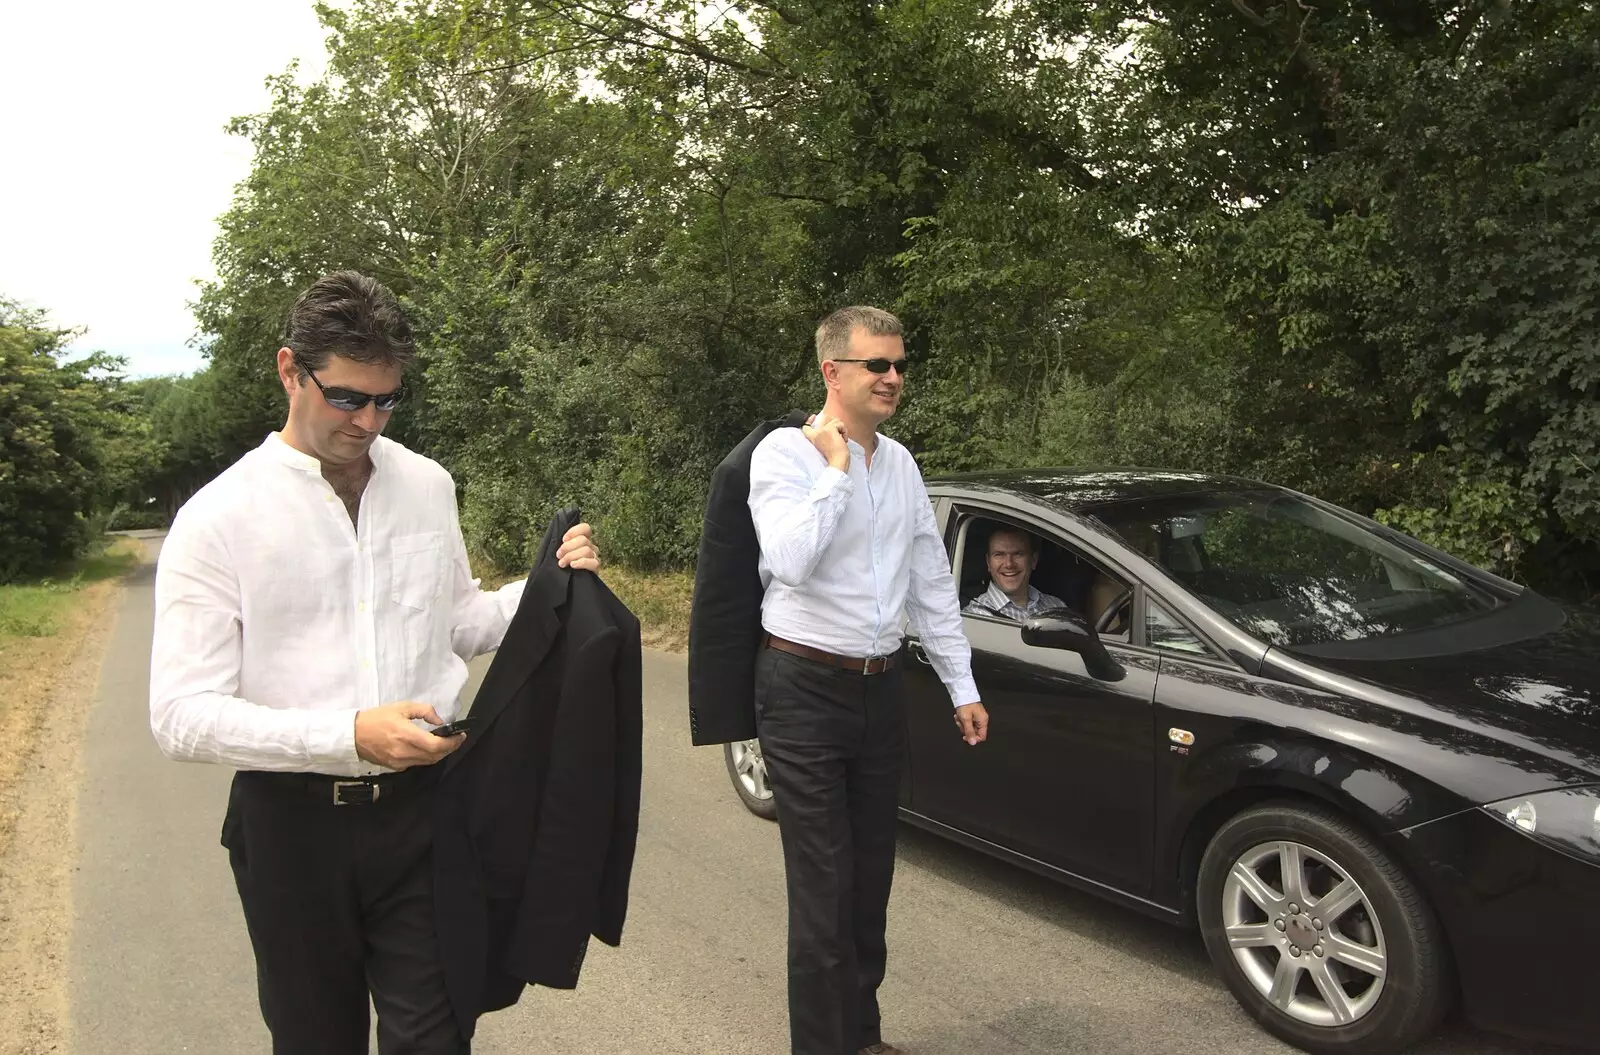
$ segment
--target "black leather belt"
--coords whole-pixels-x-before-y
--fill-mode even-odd
[[[897,661],[894,654],[869,657],[847,657],[802,644],[786,640],[767,633],[762,639],[766,647],[863,675],[879,674],[892,669]]]
[[[363,777],[344,777],[315,773],[252,772],[248,776],[262,784],[288,793],[306,796],[315,801],[337,806],[356,805],[371,805],[435,784],[439,773],[434,765],[423,765],[396,772]]]

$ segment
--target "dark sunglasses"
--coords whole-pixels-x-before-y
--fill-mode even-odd
[[[327,404],[340,411],[351,412],[360,410],[370,402],[381,412],[392,411],[405,395],[404,385],[390,392],[376,395],[343,388],[324,386],[311,369],[303,360],[296,356],[295,361],[315,383]]]
[[[859,359],[840,358],[832,361],[844,363],[859,363],[864,364],[869,372],[880,375],[888,373],[891,368],[895,369],[900,377],[904,378],[907,374],[908,361],[904,358],[892,359],[877,357],[879,358]]]

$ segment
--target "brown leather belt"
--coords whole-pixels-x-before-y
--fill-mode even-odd
[[[847,657],[777,637],[768,633],[763,636],[763,646],[855,673],[870,675],[880,674],[893,668],[898,660],[894,654],[871,657]]]

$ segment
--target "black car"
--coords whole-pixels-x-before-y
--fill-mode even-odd
[[[1532,1039],[1594,1046],[1600,1028],[1600,635],[1589,618],[1369,520],[1305,495],[1249,480],[1160,471],[1035,471],[965,475],[928,481],[964,604],[987,589],[986,539],[998,524],[1025,528],[1040,545],[1032,584],[1067,606],[1018,622],[987,615],[964,615],[978,685],[993,725],[989,742],[973,751],[950,733],[949,699],[913,636],[907,636],[909,755],[900,804],[906,821],[1179,925],[1198,925],[1217,970],[1245,1009],[1276,1035],[1311,1052],[1370,1053],[1403,1049],[1431,1031],[1456,999],[1476,1025]],[[728,769],[746,806],[774,815],[757,743],[729,745]]]

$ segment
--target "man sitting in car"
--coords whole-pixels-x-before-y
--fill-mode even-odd
[[[984,614],[998,616],[1020,622],[1053,609],[1067,607],[1061,600],[1030,585],[1030,578],[1039,561],[1038,542],[1030,532],[1006,525],[995,527],[989,538],[986,562],[990,580],[987,590],[970,601],[963,609],[964,614]]]

